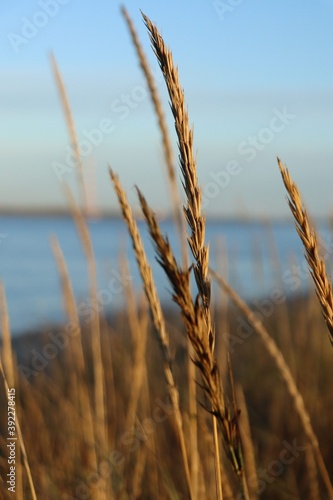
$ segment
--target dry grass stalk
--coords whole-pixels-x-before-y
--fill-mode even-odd
[[[195,352],[193,361],[199,369],[203,380],[202,386],[211,404],[211,412],[217,419],[221,427],[228,456],[241,482],[245,494],[246,490],[242,460],[241,445],[236,427],[237,423],[224,403],[223,392],[217,363],[213,353],[207,332],[207,326],[205,313],[198,299],[193,303],[190,287],[190,270],[183,271],[179,268],[167,238],[163,237],[154,214],[139,190],[138,191],[141,207],[147,222],[150,234],[155,245],[157,253],[157,259],[168,277],[173,289],[173,300],[180,308],[185,324],[187,332]]]
[[[33,500],[37,500],[37,498],[33,480],[24,441],[17,413],[15,414],[16,426],[16,431],[21,451],[23,462],[27,475],[30,489]],[[6,328],[5,336],[7,344],[11,344],[8,312],[6,302],[3,286],[1,284],[1,304],[2,324]],[[2,356],[0,356],[0,372],[2,376],[4,384],[6,395],[10,394],[8,390],[14,388],[14,379],[8,383],[7,374],[3,365]],[[7,345],[5,352],[7,358],[6,361],[6,369],[9,369],[10,376],[14,377],[14,374],[10,372],[14,369],[13,358],[11,351],[11,347]],[[11,360],[7,357],[11,354]]]
[[[282,351],[285,353],[287,362],[291,370],[292,374],[295,374],[295,353],[294,349],[290,349],[290,345],[292,345],[292,335],[287,301],[280,305],[276,312],[277,314],[277,320],[280,326],[280,335]],[[278,287],[282,289],[284,288],[283,278],[282,280],[284,270],[283,269],[280,256],[278,251],[277,242],[274,235],[272,223],[266,223],[267,246],[269,254],[270,266],[273,271],[273,278]]]
[[[20,425],[17,414],[16,412],[16,432],[18,437],[18,441],[20,445],[23,462],[27,475],[30,488],[31,494],[33,500],[37,500],[37,497],[32,476],[28,458]],[[0,358],[0,372],[3,378],[6,393],[8,394],[9,387],[6,376],[4,370],[1,357]]]
[[[330,340],[333,347],[333,296],[331,279],[327,275],[324,259],[320,255],[316,232],[310,225],[307,213],[302,202],[301,196],[297,186],[291,178],[288,170],[278,157],[278,163],[284,184],[289,195],[288,203],[295,220],[296,229],[302,241],[305,250],[305,254],[316,289],[316,293],[321,305],[322,311],[328,330]]]
[[[188,241],[194,260],[193,269],[201,303],[197,300],[195,311],[196,320],[200,315],[201,328],[204,326],[200,333],[206,335],[205,346],[206,356],[210,351],[209,360],[211,373],[216,370],[217,379],[219,376],[216,363],[213,355],[215,340],[215,332],[211,319],[210,307],[211,287],[211,282],[208,276],[209,254],[209,247],[205,245],[205,218],[202,214],[202,194],[198,182],[196,165],[193,153],[193,131],[189,124],[189,119],[185,104],[184,94],[179,81],[178,71],[173,62],[172,53],[167,48],[158,30],[148,17],[142,14],[146,26],[148,31],[153,50],[156,56],[165,80],[171,103],[171,108],[175,123],[175,128],[178,139],[179,157],[180,166],[183,178],[183,184],[187,201],[187,205],[184,209],[185,216],[191,232]],[[234,456],[233,462],[236,472],[245,481],[240,459]],[[221,383],[217,383],[215,374],[210,381],[214,380],[215,390],[221,393],[217,398],[222,405],[219,410],[225,410],[222,401]],[[192,339],[190,338],[198,360],[198,353]],[[176,283],[169,276],[171,282],[175,287]],[[236,447],[241,454],[239,442]],[[230,432],[228,437],[232,438]],[[245,492],[245,483],[243,487]],[[228,422],[227,418],[224,423]]]
[[[18,447],[17,452],[16,474],[16,490],[17,500],[24,500],[23,485],[23,473],[24,469],[21,462],[21,451],[20,447]]]
[[[138,499],[142,497],[142,480],[147,461],[147,457],[148,451],[146,446],[141,445],[138,452],[138,457],[135,464],[134,468],[132,481],[131,488],[131,498]],[[158,487],[155,491],[156,492],[158,491]]]
[[[95,428],[95,435],[98,447],[101,456],[106,456],[107,450],[108,436],[106,424],[105,380],[101,344],[100,319],[99,314],[95,312],[92,316],[91,321],[91,336],[93,359],[94,381],[94,403],[96,423]],[[71,212],[74,221],[86,256],[87,264],[91,304],[98,304],[98,294],[96,274],[96,265],[93,247],[87,223],[68,186],[64,183],[63,187]],[[106,488],[106,480],[102,479],[98,484],[99,488],[103,493],[103,488]]]
[[[183,428],[182,418],[179,405],[179,395],[174,380],[172,365],[172,356],[170,350],[168,333],[167,332],[160,302],[154,282],[151,268],[148,262],[140,235],[125,193],[116,174],[110,168],[110,174],[123,216],[128,228],[132,241],[134,250],[150,309],[154,325],[156,330],[163,354],[164,362],[164,372],[167,383],[171,401],[175,414],[175,418],[182,454],[187,483],[191,497],[192,499],[191,486],[191,482]]]
[[[69,135],[74,153],[77,166],[77,176],[78,184],[80,188],[81,199],[83,206],[83,210],[85,211],[87,207],[87,199],[82,162],[79,150],[78,141],[73,118],[70,107],[68,98],[63,80],[61,75],[55,58],[53,54],[50,55],[51,64],[55,80],[58,90],[60,99],[63,109],[65,118],[67,125]]]
[[[151,98],[156,114],[160,131],[162,136],[162,141],[168,176],[172,201],[176,223],[180,233],[180,237],[183,256],[183,262],[185,267],[187,264],[187,253],[186,248],[183,244],[185,233],[184,221],[181,212],[181,206],[177,183],[171,143],[162,104],[155,83],[154,78],[134,25],[125,7],[121,7],[121,12],[126,22],[131,35],[132,41],[136,50],[140,65],[145,77]]]
[[[9,318],[5,290],[2,282],[0,285],[0,309],[1,315],[2,337],[2,350],[0,358],[0,363],[3,362],[3,371],[6,377],[7,384],[9,388],[15,388],[16,399],[18,397],[17,380],[14,374],[18,375],[16,359],[12,349]],[[16,475],[16,495],[18,499],[23,499],[23,468],[21,464],[21,454],[20,447],[18,447],[17,452]],[[29,468],[29,464],[26,463],[23,455],[23,462],[25,466]]]
[[[122,5],[121,12],[127,24],[134,46],[136,50],[140,65],[146,79],[150,94],[158,120],[158,124],[161,131],[165,158],[168,171],[168,176],[170,180],[172,195],[178,194],[172,149],[162,104],[157,90],[151,70],[134,25],[125,7]],[[179,197],[178,195],[173,200],[174,202],[178,202],[179,207]]]
[[[310,447],[305,450],[305,455],[308,474],[309,494],[309,500],[318,500],[320,497],[320,491],[318,481],[318,475],[316,463],[313,451]]]
[[[140,65],[145,77],[158,122],[161,133],[165,160],[169,182],[175,221],[179,234],[183,265],[186,269],[188,265],[188,254],[186,242],[186,231],[184,218],[182,216],[181,203],[177,183],[171,143],[161,100],[151,70],[134,25],[125,7],[122,7],[121,11],[128,26],[134,46],[136,50]],[[191,464],[191,478],[193,498],[197,499],[197,489],[199,462],[197,436],[197,417],[195,371],[195,366],[191,363],[190,359],[193,355],[190,342],[188,339],[188,354],[189,358],[188,369],[189,399]]]
[[[88,227],[84,218],[87,208],[87,202],[82,161],[80,155],[78,141],[73,118],[64,84],[54,56],[51,53],[51,63],[60,98],[62,104],[70,138],[74,152],[77,168],[77,179],[81,194],[82,206],[83,213],[76,204],[74,198],[66,185],[63,185],[81,240],[84,250],[86,254],[89,278],[90,294],[91,304],[97,304],[97,285],[95,263],[93,248]],[[94,375],[95,411],[96,419],[95,434],[101,454],[105,456],[108,442],[106,423],[105,394],[103,366],[101,350],[100,331],[100,321],[99,314],[94,313],[91,323]],[[98,486],[98,495],[106,494],[106,481],[101,480]]]
[[[187,338],[188,373],[189,404],[189,412],[190,424],[189,429],[190,433],[191,467],[191,481],[193,489],[193,499],[195,500],[198,498],[200,458],[198,448],[198,432],[197,417],[198,413],[197,404],[196,370],[195,365],[191,362],[194,355],[194,351],[189,338]]]
[[[143,14],[144,21],[148,30],[153,49],[158,61],[166,83],[171,102],[171,108],[175,122],[175,127],[178,139],[180,166],[183,178],[183,185],[187,200],[187,207],[183,208],[191,233],[188,242],[195,261],[194,272],[200,296],[203,304],[205,319],[212,346],[214,342],[209,310],[211,285],[208,275],[209,248],[205,244],[205,217],[201,215],[202,196],[197,177],[196,165],[193,153],[193,131],[189,125],[189,120],[185,105],[184,94],[180,85],[178,72],[173,62],[172,54],[167,48],[155,25]]]
[[[249,486],[249,491],[251,500],[258,500],[258,495],[259,487],[255,457],[255,453],[252,439],[251,438],[251,428],[248,415],[247,406],[243,390],[241,385],[236,385],[236,397],[242,410],[240,422],[240,430],[243,448],[244,459],[246,467],[247,483]]]
[[[218,425],[217,418],[213,417],[212,421],[213,425],[213,437],[214,447],[215,469],[215,480],[217,491],[217,496],[218,500],[223,500],[222,477],[221,467],[222,467],[220,456],[219,436],[218,433]]]
[[[15,370],[13,354],[11,341],[10,330],[9,318],[7,310],[7,305],[5,292],[4,288],[3,283],[0,283],[0,310],[1,316],[2,338],[2,350],[1,355],[3,362],[4,371],[5,371],[8,383],[10,387],[14,387],[15,383]]]
[[[144,377],[146,369],[145,362],[147,338],[148,320],[148,315],[144,313],[142,319],[138,313],[133,288],[129,286],[127,286],[125,293],[128,317],[131,334],[133,349],[132,372],[131,378],[132,382],[126,419],[125,428],[129,430],[133,428]],[[142,303],[144,312],[146,305]],[[126,264],[125,272],[129,271]]]
[[[319,470],[328,492],[330,496],[328,497],[333,499],[333,490],[329,475],[319,447],[319,443],[312,426],[309,414],[307,410],[302,396],[297,387],[290,370],[281,352],[261,322],[241,298],[224,279],[211,269],[212,275],[216,281],[226,292],[234,303],[244,315],[252,327],[254,331],[261,339],[263,344],[279,371],[281,376],[285,383],[288,391],[293,401],[295,409],[300,419],[304,431],[313,449]]]
[[[140,301],[141,309],[141,314],[139,314],[134,291],[132,286],[127,286],[125,290],[126,306],[133,348],[133,359],[131,365],[132,370],[131,377],[132,381],[125,423],[125,429],[130,430],[134,429],[135,418],[137,414],[138,406],[144,380],[147,376],[146,363],[146,354],[147,334],[149,318],[146,297],[142,296]],[[139,450],[139,455],[135,464],[131,482],[131,491],[134,498],[139,498],[142,480],[146,463],[146,448],[141,446]],[[121,269],[124,274],[128,274],[128,264],[123,258]],[[157,477],[154,477],[154,484],[158,484]]]
[[[153,495],[160,490],[159,476],[158,472],[159,468],[159,464],[156,458],[158,455],[158,448],[156,432],[149,437],[150,447],[150,453],[147,453],[146,460],[148,471],[148,481],[150,485],[150,489]],[[149,385],[149,378],[148,365],[146,362],[144,373],[144,381],[141,393],[142,398],[143,408],[146,408],[145,414],[151,415],[153,410]],[[149,309],[145,308],[144,312],[144,316],[142,318],[143,323],[148,322],[149,318]],[[145,306],[147,305],[145,296]],[[132,478],[137,481],[138,478]]]
[[[75,370],[77,371],[77,378],[78,382],[77,395],[79,406],[82,411],[82,422],[84,439],[86,441],[89,465],[92,470],[97,470],[97,458],[94,443],[95,443],[94,434],[94,426],[91,405],[89,398],[87,377],[82,340],[82,334],[75,298],[64,257],[56,237],[52,237],[51,244],[61,282],[63,300],[72,333],[71,344]]]

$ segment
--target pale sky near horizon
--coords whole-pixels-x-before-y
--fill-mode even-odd
[[[143,0],[124,3],[134,22],[155,74],[160,75],[140,13],[140,9],[155,22],[173,52],[194,130],[194,140],[199,180],[203,188],[205,210],[208,214],[226,216],[283,216],[288,214],[284,191],[276,163],[276,154],[287,164],[304,197],[309,212],[315,217],[332,213],[333,159],[333,0],[268,2],[263,0],[177,1],[157,2]],[[118,206],[108,178],[108,162],[117,171],[133,205],[136,201],[133,185],[138,184],[156,211],[170,211],[170,203],[159,133],[155,116],[126,26],[120,12],[120,3],[107,1],[49,0],[2,0],[0,7],[1,112],[0,117],[1,169],[0,206],[26,206],[37,207],[66,206],[59,182],[60,177],[75,186],[75,178],[68,156],[69,139],[49,61],[49,52],[55,53],[67,89],[79,138],[83,145],[84,161],[90,198],[103,208],[114,209]],[[158,75],[157,84],[164,102],[177,161],[177,144],[163,80]],[[67,169],[61,177],[61,164]]]

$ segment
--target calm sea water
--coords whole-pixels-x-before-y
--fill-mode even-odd
[[[65,321],[59,279],[50,244],[50,235],[56,235],[65,257],[82,318],[86,320],[89,316],[88,282],[84,254],[72,219],[63,217],[34,217],[1,216],[0,221],[0,277],[5,287],[12,331],[15,335],[52,322]],[[246,299],[260,299],[269,295],[277,288],[290,295],[306,291],[310,284],[300,242],[291,223],[227,222],[210,221],[207,228],[206,240],[210,241],[211,265],[223,272],[233,286]],[[96,257],[98,276],[99,298],[109,312],[124,305],[123,288],[131,281],[136,290],[141,290],[141,282],[126,229],[122,220],[104,219],[90,222],[90,226]],[[159,293],[165,303],[171,300],[170,287],[154,257],[154,252],[144,222],[139,223],[148,257],[151,262]],[[176,255],[180,255],[177,235],[170,220],[161,223],[163,233],[168,234]],[[333,255],[333,245],[327,225],[321,222],[318,226],[328,256]],[[130,270],[128,275],[121,272],[119,262],[125,254],[128,259]]]

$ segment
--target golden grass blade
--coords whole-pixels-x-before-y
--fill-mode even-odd
[[[320,496],[320,491],[318,481],[318,475],[316,463],[314,455],[313,449],[309,447],[305,450],[305,454],[307,469],[308,476],[309,492],[309,500],[317,500]]]
[[[10,387],[14,387],[15,383],[15,368],[13,360],[13,355],[10,332],[10,328],[8,312],[7,307],[6,297],[4,288],[3,283],[0,282],[0,311],[1,315],[2,337],[2,351],[1,356],[3,360],[3,364],[4,370],[6,374],[7,380]]]
[[[212,336],[209,311],[210,297],[210,283],[208,277],[208,269],[209,251],[207,246],[205,246],[205,217],[202,216],[201,211],[202,199],[201,190],[198,184],[196,165],[193,153],[193,132],[189,124],[189,119],[185,104],[184,94],[180,85],[178,71],[173,62],[172,54],[167,48],[155,25],[150,21],[148,17],[142,14],[145,23],[148,30],[152,46],[158,61],[166,83],[171,102],[171,108],[175,122],[175,127],[178,138],[180,169],[183,177],[183,185],[187,199],[187,206],[184,210],[187,222],[191,230],[191,235],[188,240],[190,248],[195,260],[194,272],[199,292],[202,300],[208,326]]]
[[[187,338],[188,373],[189,404],[189,410],[190,426],[189,430],[190,434],[190,442],[191,460],[190,464],[191,472],[191,481],[193,489],[193,500],[198,499],[199,476],[200,460],[198,448],[198,433],[197,416],[198,412],[197,403],[196,369],[196,368],[192,360],[194,356],[194,351],[189,338]]]
[[[52,52],[50,56],[51,65],[57,87],[65,118],[68,130],[69,135],[74,153],[77,166],[77,175],[78,185],[80,188],[81,199],[84,212],[85,214],[87,207],[87,197],[84,179],[83,167],[78,144],[78,140],[75,128],[74,121],[64,83],[61,75],[55,58]]]
[[[32,476],[28,458],[21,430],[20,424],[16,413],[16,430],[23,460],[24,466],[26,471],[31,492],[31,497],[32,495],[33,500],[37,500],[37,497]],[[3,378],[6,392],[8,394],[9,387],[4,370],[1,358],[0,356],[0,371]]]
[[[17,500],[24,500],[23,485],[23,480],[24,482],[23,475],[23,467],[21,463],[21,452],[20,447],[18,447],[17,452],[16,474],[16,490]]]
[[[127,24],[132,40],[134,46],[136,50],[140,65],[146,79],[150,94],[158,120],[158,124],[162,135],[162,139],[166,163],[173,201],[179,207],[179,198],[176,179],[175,169],[173,161],[173,156],[171,144],[162,104],[157,90],[151,70],[134,25],[125,7],[122,5],[121,10],[122,14]]]
[[[23,462],[27,475],[30,489],[33,500],[37,500],[37,498],[33,480],[30,467],[28,458],[21,429],[19,420],[16,411],[15,415],[16,425],[16,430],[18,441],[20,445]],[[11,389],[14,386],[9,386],[6,374],[3,365],[2,358],[0,355],[0,372],[2,376],[4,384],[6,395],[8,395],[10,387]],[[3,314],[7,317],[6,322],[7,320],[9,325],[8,317],[8,313],[5,307]],[[11,331],[8,330],[9,336]]]
[[[133,428],[141,390],[146,369],[145,365],[148,321],[148,314],[145,314],[145,309],[147,306],[143,303],[143,318],[140,318],[137,310],[137,306],[133,288],[131,286],[127,286],[125,290],[125,294],[129,323],[131,334],[133,349],[132,374],[131,378],[133,381],[131,388],[127,412],[125,428],[129,430]],[[123,272],[128,274],[128,263],[123,261]]]
[[[0,308],[2,332],[2,350],[0,358],[0,364],[2,362],[2,374],[4,378],[6,377],[5,389],[12,388],[16,388],[16,398],[18,394],[15,374],[18,374],[16,367],[16,364],[12,347],[10,329],[10,325],[5,290],[2,282],[0,284]],[[21,453],[23,458],[23,462],[28,474],[29,481],[31,490],[34,487],[28,461],[25,461],[24,457],[24,453],[20,451],[20,446],[17,450],[16,477],[16,494],[18,499],[23,499],[23,472],[21,462]]]
[[[193,361],[201,372],[203,384],[202,386],[211,404],[211,412],[217,419],[221,428],[228,456],[242,486],[244,498],[248,498],[244,484],[244,476],[241,446],[239,435],[236,431],[237,421],[233,418],[232,414],[225,405],[219,371],[207,331],[206,315],[197,298],[194,304],[192,299],[189,280],[190,270],[183,271],[179,268],[167,238],[163,238],[155,216],[140,191],[137,189],[142,210],[146,220],[151,237],[155,245],[158,261],[168,277],[173,289],[173,300],[180,308],[186,326],[187,334],[192,344],[195,354]]]
[[[198,302],[195,316],[201,316],[201,320],[205,325],[204,333],[207,337],[206,352],[210,351],[210,371],[216,363],[213,354],[215,342],[215,331],[211,319],[210,307],[211,287],[211,282],[208,276],[209,247],[205,245],[205,218],[202,214],[202,194],[198,182],[196,165],[193,153],[193,131],[189,124],[189,119],[185,104],[184,94],[179,81],[178,71],[173,62],[172,53],[167,48],[156,26],[142,13],[143,18],[148,31],[153,50],[156,56],[165,80],[171,103],[171,109],[173,114],[178,142],[180,167],[183,178],[183,185],[187,200],[187,205],[184,209],[185,216],[191,232],[188,242],[195,261],[193,266],[195,278],[201,300],[201,306]],[[242,464],[233,462],[239,477],[243,477]],[[214,389],[220,391],[221,387],[220,380],[217,385],[215,376]],[[217,399],[222,403],[221,392]],[[196,349],[191,338],[192,346]],[[168,275],[166,267],[162,264]],[[164,250],[168,249],[164,244]],[[160,258],[163,262],[163,254]],[[222,410],[224,403],[219,409]]]
[[[220,452],[218,432],[217,425],[217,420],[214,416],[212,420],[213,424],[213,433],[214,447],[215,469],[215,480],[217,488],[217,496],[218,500],[223,500],[222,480],[221,469]]]
[[[161,306],[154,282],[151,268],[148,263],[142,241],[135,221],[125,193],[116,174],[110,168],[110,176],[122,211],[123,217],[126,223],[131,237],[136,258],[145,290],[154,324],[162,350],[164,359],[164,372],[167,383],[171,401],[175,413],[175,417],[182,454],[185,472],[190,496],[192,499],[191,484],[191,479],[190,475],[183,428],[182,418],[179,405],[179,395],[174,380],[172,368],[172,356],[170,351],[168,334],[166,328]]]
[[[333,347],[333,300],[332,283],[330,278],[328,278],[324,259],[320,255],[316,232],[310,225],[307,213],[302,202],[301,196],[297,186],[292,180],[288,170],[278,157],[278,163],[284,184],[289,196],[288,203],[295,220],[296,229],[302,241],[305,250],[305,254],[316,289],[317,296],[321,305],[322,311],[328,330],[329,338]]]
[[[50,240],[51,246],[59,274],[62,292],[63,301],[67,316],[73,327],[78,330],[76,338],[78,337],[81,344],[81,331],[79,318],[76,303],[65,260],[59,244],[58,240],[56,236],[52,236]],[[83,353],[81,349],[82,357],[78,364],[81,369],[81,373],[85,372],[84,371],[84,364]]]
[[[156,433],[150,436],[149,444],[150,442],[150,453],[147,454],[146,459],[146,465],[149,470],[148,476],[148,481],[151,489],[152,495],[160,491],[159,470],[159,465],[156,459],[158,451],[158,447]],[[153,410],[151,395],[149,389],[149,379],[148,366],[146,363],[144,373],[144,381],[141,394],[142,396],[143,407],[146,408],[145,413],[151,415]],[[141,320],[143,324],[148,323],[149,319],[149,309],[145,307],[144,311],[144,315]],[[145,306],[147,305],[146,300],[146,296],[145,299]],[[134,483],[134,479],[138,480],[138,478],[132,478]]]
[[[108,439],[108,435],[106,423],[107,419],[106,413],[105,386],[104,370],[101,345],[100,316],[96,312],[92,314],[91,323],[91,338],[93,358],[94,382],[94,403],[96,423],[95,426],[95,435],[99,450],[101,450],[102,457],[107,453]],[[98,299],[97,281],[96,274],[96,265],[92,241],[87,223],[68,186],[65,183],[63,186],[68,202],[86,257],[87,264],[91,304],[98,304]],[[101,489],[105,487],[106,482],[104,478],[98,483]]]
[[[291,397],[296,411],[300,419],[304,431],[313,449],[319,470],[328,492],[329,498],[333,498],[333,490],[329,475],[319,447],[318,440],[312,426],[309,414],[307,410],[302,396],[297,387],[290,370],[281,352],[263,325],[258,319],[247,305],[224,279],[211,269],[211,272],[215,280],[226,292],[234,303],[244,315],[252,327],[254,331],[261,339],[268,353],[277,367]]]
[[[56,237],[52,237],[51,241],[51,245],[58,270],[60,278],[65,309],[73,333],[71,340],[71,345],[75,370],[77,371],[78,386],[78,397],[79,403],[82,409],[82,422],[84,437],[86,443],[90,466],[92,470],[97,470],[97,459],[95,447],[94,428],[92,412],[88,390],[88,384],[84,356],[82,340],[82,334],[75,298],[65,260]]]
[[[132,40],[134,46],[136,50],[140,65],[146,79],[147,84],[158,121],[159,128],[161,132],[165,159],[170,187],[171,196],[175,219],[180,235],[181,246],[183,254],[183,265],[187,266],[187,251],[184,244],[186,231],[184,225],[184,220],[181,213],[181,206],[177,183],[171,143],[161,100],[157,90],[151,70],[134,25],[124,5],[121,9],[122,14],[127,24]]]
[[[147,59],[132,21],[125,7],[122,7],[121,11],[130,31],[133,44],[136,50],[140,65],[145,77],[157,118],[159,127],[161,134],[165,160],[169,182],[175,222],[179,233],[179,237],[182,254],[182,261],[185,268],[188,266],[188,254],[186,242],[186,233],[185,222],[181,212],[181,203],[177,183],[171,143],[161,100]],[[193,355],[191,343],[188,338],[188,374],[189,396],[190,432],[191,479],[193,499],[197,499],[197,490],[199,463],[197,436],[197,405],[195,375],[195,367],[191,361]]]
[[[243,390],[241,385],[236,385],[236,393],[237,401],[239,401],[239,405],[242,409],[240,424],[240,430],[243,447],[244,460],[246,465],[246,470],[247,482],[249,486],[249,491],[251,500],[258,500],[258,495],[259,487],[255,455],[253,444],[251,437],[251,428],[248,415],[247,406]]]

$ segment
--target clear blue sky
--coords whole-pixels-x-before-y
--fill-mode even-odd
[[[140,14],[139,7],[156,23],[172,51],[178,67],[194,131],[199,179],[203,187],[205,208],[208,214],[233,215],[287,215],[285,196],[275,159],[278,154],[288,165],[304,196],[310,213],[314,215],[328,215],[333,207],[333,0],[281,0],[275,3],[266,0],[184,1],[155,2],[146,1],[124,3],[134,21],[153,68],[157,67]],[[80,140],[86,140],[89,133],[107,119],[113,123],[112,132],[104,133],[100,144],[93,146],[84,159],[89,180],[91,196],[96,189],[99,206],[115,209],[116,201],[108,177],[107,162],[118,172],[131,200],[135,204],[134,183],[140,186],[155,209],[165,211],[170,206],[159,133],[150,100],[143,90],[144,82],[118,3],[110,1],[72,0],[2,0],[0,10],[1,111],[0,116],[1,170],[0,206],[64,206],[64,200],[54,168],[54,162],[65,164],[66,152],[69,141],[47,54],[54,52],[66,84]],[[172,123],[163,81],[158,81],[171,129]],[[69,171],[62,177],[74,187],[75,175]],[[131,106],[124,101],[131,95]],[[176,140],[172,131],[176,156]]]

